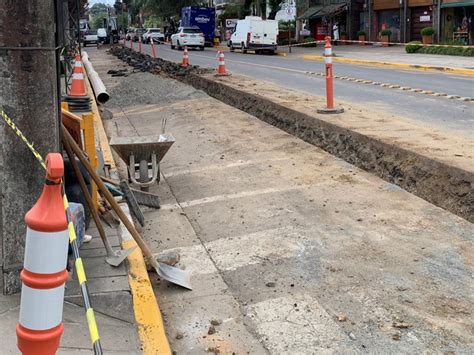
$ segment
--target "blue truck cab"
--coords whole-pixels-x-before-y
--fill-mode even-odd
[[[215,30],[215,8],[203,7],[190,6],[182,8],[181,17],[181,27],[189,27],[196,26],[200,28],[204,35],[206,45],[213,46],[213,42]]]

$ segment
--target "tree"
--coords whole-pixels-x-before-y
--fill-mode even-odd
[[[281,3],[284,1],[282,0],[267,0],[270,8],[270,12],[268,16],[268,19],[275,19],[277,13],[281,8]]]

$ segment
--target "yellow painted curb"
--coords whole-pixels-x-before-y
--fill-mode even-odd
[[[147,355],[161,354],[166,355],[171,354],[171,350],[166,336],[163,322],[160,310],[150,282],[143,257],[139,248],[136,248],[128,257],[129,268],[128,273],[129,284],[132,292],[135,318],[138,328],[139,337],[143,347],[143,353]],[[129,240],[122,243],[122,248],[127,249],[138,245],[134,240]]]
[[[337,57],[333,57],[333,62],[337,62],[341,63],[366,65],[371,66],[401,69],[421,70],[426,71],[443,72],[453,74],[458,74],[463,75],[474,76],[474,69],[468,69],[448,67],[440,67],[424,65],[401,63],[383,62],[367,60],[346,58]],[[302,55],[303,60],[324,61],[325,56],[315,55]]]
[[[143,354],[148,355],[172,355],[170,347],[166,334],[163,321],[157,300],[152,287],[141,250],[137,247],[128,257],[128,279],[132,295],[135,318],[138,330],[138,334],[143,348]],[[100,146],[104,155],[104,159],[107,163],[106,153],[112,169],[116,171],[116,166],[106,134],[88,78],[87,77],[86,83],[92,98],[92,110],[94,113],[94,121]],[[138,245],[131,239],[122,242],[122,249],[127,249]]]

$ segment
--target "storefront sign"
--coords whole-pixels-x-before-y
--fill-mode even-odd
[[[303,36],[310,36],[311,34],[310,30],[305,29],[301,29],[303,30],[300,30],[300,35]]]
[[[423,15],[425,16],[420,16],[420,22],[430,22],[431,20],[431,16],[429,15]]]
[[[227,19],[225,20],[226,26],[226,28],[235,28],[237,23],[238,19]]]

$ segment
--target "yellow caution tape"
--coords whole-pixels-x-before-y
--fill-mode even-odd
[[[46,166],[44,161],[41,155],[33,146],[27,139],[14,123],[6,114],[3,109],[4,108],[0,108],[0,114],[4,120],[12,129],[15,134],[23,141],[33,154],[35,157],[40,163],[45,170]]]
[[[72,221],[71,220],[68,224],[68,228],[69,238],[70,243],[71,243],[76,240],[76,237],[75,228]]]
[[[99,334],[98,329],[96,323],[94,312],[92,308],[88,308],[86,312],[86,317],[88,322],[91,340],[93,344],[94,343],[98,340],[99,340]]]
[[[4,111],[0,106],[0,115],[17,136],[24,142],[44,169],[46,170],[46,166],[44,160],[41,155],[33,146],[23,134],[20,130]],[[88,308],[86,311],[86,318],[88,323],[89,331],[92,342],[94,344],[94,351],[99,354],[102,354],[98,329],[95,318],[94,312],[92,308]],[[70,220],[69,203],[66,195],[64,193],[63,198],[64,207],[68,221],[68,228],[69,240],[72,245],[72,247],[78,251],[76,239],[76,234],[73,222]],[[79,284],[82,286],[86,281],[86,276],[81,258],[77,256],[75,263]],[[89,297],[86,293],[83,298]]]
[[[75,262],[76,270],[77,275],[79,284],[82,285],[85,281],[86,283],[86,275],[84,269],[83,263],[81,258],[77,258]]]

